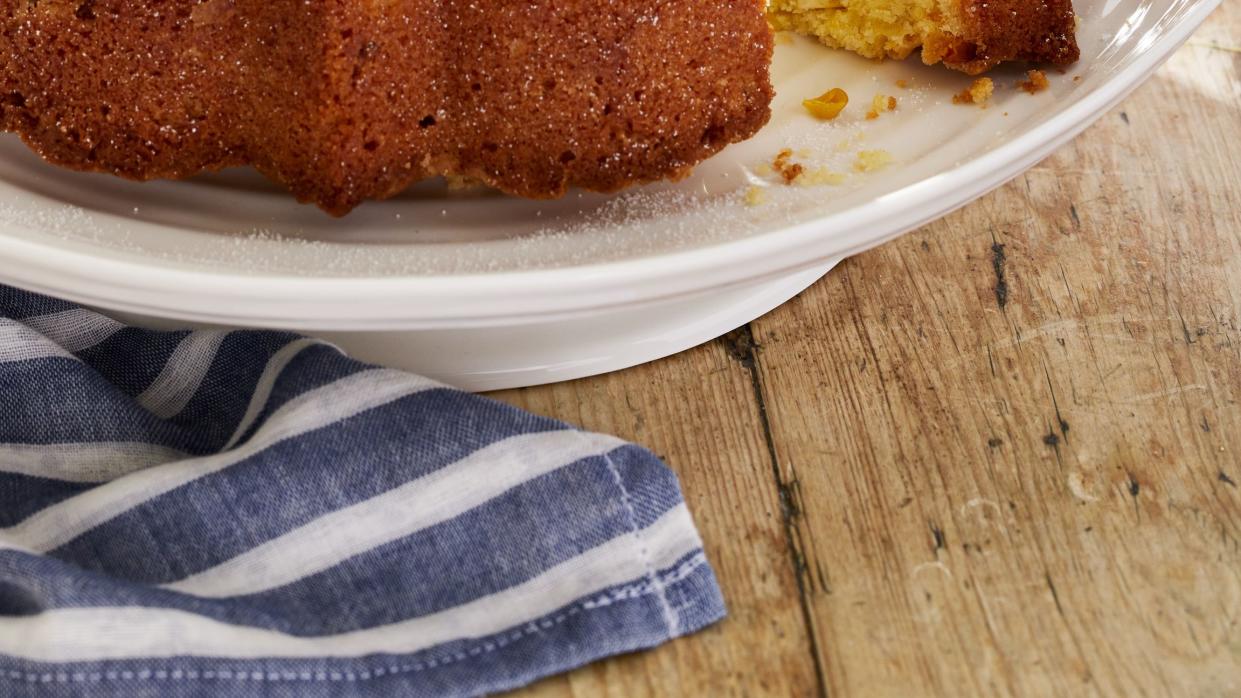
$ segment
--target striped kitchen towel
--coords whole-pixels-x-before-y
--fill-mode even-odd
[[[652,646],[710,624],[724,615],[720,593],[672,472],[651,453],[612,437],[592,434],[409,374],[360,364],[321,342],[285,333],[258,331],[156,332],[133,328],[69,303],[0,286],[0,696],[457,696],[498,692],[609,655]]]

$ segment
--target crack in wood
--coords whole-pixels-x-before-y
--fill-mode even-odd
[[[1060,435],[1067,444],[1068,438],[1068,433],[1070,429],[1070,425],[1063,417],[1060,411],[1053,383],[1050,377],[1050,372],[1045,362],[1043,365],[1045,377],[1053,405],[1054,414],[1061,433]]]
[[[804,625],[820,696],[828,698],[826,677],[809,599],[815,581],[810,575],[804,552],[805,546],[801,539],[801,529],[796,523],[802,511],[797,501],[800,486],[796,479],[786,482],[782,475],[766,404],[758,363],[758,353],[762,348],[754,339],[752,326],[748,323],[722,337],[722,341],[727,354],[748,371],[760,422],[781,507],[781,516],[794,577],[798,590]],[[815,564],[821,580],[827,579],[820,565]]]
[[[938,551],[946,548],[946,537],[943,530],[933,522],[929,522],[929,527],[933,537],[933,550],[938,557]]]
[[[1197,340],[1191,334],[1183,316],[1178,309],[1177,314],[1179,319],[1184,339],[1187,344],[1195,344]]]
[[[1053,598],[1057,610],[1062,617],[1065,616],[1065,612],[1059,597],[1058,592],[1051,577],[1050,572],[1045,571],[1045,580]]]
[[[991,247],[993,271],[996,279],[994,290],[997,303],[1001,310],[1005,309],[1008,299],[1009,288],[1006,278],[1006,262],[1005,245],[998,243],[993,234],[993,243]]]

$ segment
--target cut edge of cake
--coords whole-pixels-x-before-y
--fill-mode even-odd
[[[904,59],[920,48],[922,61],[928,65],[940,63],[971,75],[978,75],[1006,61],[1023,61],[1066,65],[1080,58],[1075,36],[1077,20],[1070,0],[860,0],[771,0],[767,12],[773,28],[812,36],[830,47],[845,49],[873,59]]]

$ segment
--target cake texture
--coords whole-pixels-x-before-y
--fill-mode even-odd
[[[867,57],[903,59],[920,47],[922,60],[929,65],[939,63],[970,74],[979,74],[1003,62],[1015,60],[1064,64],[1075,62],[1080,54],[1075,38],[1076,18],[1070,0],[771,0],[769,14],[773,27],[813,36],[832,47],[847,49]]]
[[[340,216],[367,199],[385,198],[424,178],[441,175],[471,177],[511,194],[537,198],[558,197],[570,186],[610,192],[631,184],[683,176],[702,159],[756,132],[769,119],[771,36],[761,0],[121,0],[3,0],[0,6],[0,129],[16,132],[44,158],[59,165],[138,179],[183,178],[231,166],[251,165],[304,200]]]

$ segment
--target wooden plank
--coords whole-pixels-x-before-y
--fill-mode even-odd
[[[849,261],[801,297],[754,324],[762,397],[770,418],[783,491],[793,492],[795,543],[829,695],[1239,695],[1241,688],[1241,361],[1241,92],[1241,9],[1234,3],[1136,95],[1070,146],[989,197],[910,236]]]
[[[746,355],[722,342],[715,342],[661,362],[602,377],[496,394],[497,398],[539,413],[644,444],[676,469],[731,612],[727,621],[692,637],[675,641],[653,651],[613,659],[540,683],[520,694],[532,696],[591,696],[748,695],[812,695],[819,689],[804,613],[790,564],[770,456]]]

